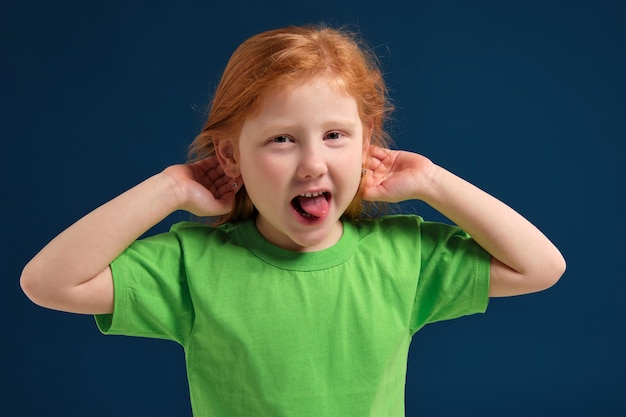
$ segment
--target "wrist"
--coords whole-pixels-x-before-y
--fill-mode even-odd
[[[413,193],[415,199],[423,201],[430,204],[431,202],[436,200],[439,194],[438,189],[441,185],[440,178],[445,170],[439,166],[429,161],[428,165],[422,168],[414,183],[414,188]]]
[[[185,203],[185,192],[175,179],[170,175],[165,172],[161,172],[150,177],[145,182],[149,187],[152,197],[152,198],[146,200],[151,202],[149,204],[157,205],[171,213],[184,207]]]

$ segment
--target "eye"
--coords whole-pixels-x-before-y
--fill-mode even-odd
[[[281,135],[279,136],[273,137],[271,141],[274,143],[285,143],[289,141],[291,139],[287,136],[285,135]]]
[[[329,140],[335,140],[339,139],[344,136],[341,132],[335,131],[334,131],[327,133],[324,137],[324,139]]]

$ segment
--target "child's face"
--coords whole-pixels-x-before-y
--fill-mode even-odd
[[[355,99],[348,95],[325,77],[316,77],[301,84],[268,93],[264,96],[259,113],[245,122],[239,138],[236,155],[238,166],[249,197],[258,210],[257,227],[263,236],[277,246],[296,251],[314,251],[329,247],[338,241],[342,234],[342,226],[339,220],[358,190],[368,140],[364,140],[364,130]]]

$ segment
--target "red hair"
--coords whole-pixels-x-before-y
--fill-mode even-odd
[[[304,26],[271,30],[253,36],[242,43],[231,56],[214,95],[207,120],[201,131],[190,146],[190,159],[199,160],[215,154],[215,143],[221,138],[238,138],[245,119],[255,115],[259,108],[263,94],[272,89],[287,85],[304,77],[317,75],[321,73],[337,80],[339,85],[356,100],[360,117],[364,125],[371,133],[370,144],[387,147],[390,140],[383,127],[392,108],[388,101],[386,88],[376,57],[357,36],[344,30],[325,27]],[[220,223],[251,218],[255,215],[255,209],[246,192],[245,183],[236,196],[233,211],[221,218]],[[359,191],[343,216],[355,219],[363,216],[365,207]]]

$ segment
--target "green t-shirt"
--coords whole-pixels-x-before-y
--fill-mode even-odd
[[[318,252],[296,253],[270,245],[257,231],[252,221],[212,227],[191,223],[175,224],[169,232],[135,242],[111,264],[115,289],[114,314],[95,316],[99,327],[105,333],[159,338],[177,341],[185,350],[192,407],[195,417],[280,416],[400,417],[404,415],[404,390],[408,350],[412,335],[427,323],[485,311],[488,302],[489,255],[458,227],[424,221],[419,216],[399,215],[344,224],[343,237],[332,247]]]

